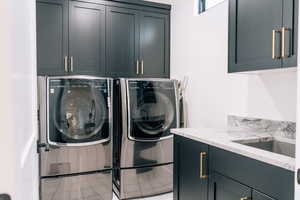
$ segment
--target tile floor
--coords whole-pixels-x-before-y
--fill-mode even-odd
[[[142,198],[136,199],[134,200],[173,200],[173,193],[169,193],[167,194],[161,195],[153,197],[146,198]],[[113,200],[118,200],[118,199],[114,194]]]

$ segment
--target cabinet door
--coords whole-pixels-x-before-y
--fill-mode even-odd
[[[270,197],[268,197],[268,196],[254,190],[252,192],[252,200],[276,200]]]
[[[210,187],[209,200],[232,200],[236,199],[239,200],[243,198],[246,200],[247,199],[251,200],[251,190],[250,188],[224,176],[220,175],[217,173],[213,173],[210,180]]]
[[[105,6],[97,4],[87,3],[82,2],[70,1],[70,21],[69,46],[70,52],[69,54],[72,60],[71,71],[76,74],[100,75],[104,75],[105,65]]]
[[[208,170],[208,146],[205,144],[191,140],[176,136],[175,138],[174,169],[175,167],[174,182],[174,199],[179,200],[193,200],[197,199],[202,200],[207,200],[208,192],[208,177],[200,177],[203,176],[207,176]],[[207,153],[201,156],[201,153]]]
[[[38,75],[61,75],[67,72],[65,68],[64,58],[68,56],[68,1],[62,0],[38,0],[36,6],[37,14],[36,12],[37,24],[37,69]]]
[[[142,12],[140,18],[140,50],[141,72],[143,77],[159,78],[162,77],[169,78],[170,48],[170,26],[169,28],[170,20],[169,15],[161,14],[158,13]]]
[[[297,0],[285,0],[283,6],[283,27],[286,27],[284,40],[285,48],[283,49],[285,58],[283,60],[283,67],[296,67],[297,65],[297,54],[298,34],[298,5],[299,1]]]
[[[283,9],[282,10],[283,0],[229,0],[230,7],[229,16],[229,72],[249,71],[266,69],[279,68],[282,66],[282,59],[272,59],[272,49],[273,47],[272,42],[273,30],[279,30],[275,35],[275,42],[274,46],[275,56],[280,56],[281,51],[280,47],[281,35],[280,33],[282,25]]]
[[[139,30],[138,15],[139,17],[138,11],[124,8],[112,7],[107,7],[107,60],[106,75],[114,77],[134,77],[138,76],[138,67],[137,63],[138,57]]]

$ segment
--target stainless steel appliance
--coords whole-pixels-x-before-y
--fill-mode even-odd
[[[114,139],[115,144],[114,153],[114,190],[120,199],[125,199],[142,197],[171,192],[173,187],[173,138],[170,129],[179,127],[177,87],[176,81],[167,79],[120,79],[115,82],[115,108],[120,112],[115,114],[115,121],[119,124],[115,124]]]
[[[43,76],[45,77],[38,77],[39,105],[39,125],[40,131],[38,144],[40,156],[40,200],[71,200],[75,199],[96,200],[112,200],[112,91],[112,80],[106,78],[102,78],[86,76],[73,76],[51,77]]]

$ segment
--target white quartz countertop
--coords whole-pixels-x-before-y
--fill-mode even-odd
[[[295,159],[287,156],[271,152],[248,146],[234,142],[235,141],[247,140],[252,139],[262,139],[268,137],[273,137],[267,134],[249,132],[233,131],[229,131],[219,130],[207,128],[200,128],[194,129],[188,128],[186,129],[172,129],[172,133],[207,144],[213,146],[235,153],[251,158],[270,164],[276,166],[283,168],[288,170],[295,171]],[[295,143],[295,141],[290,139],[282,138],[275,138],[281,140],[288,140],[287,142]]]

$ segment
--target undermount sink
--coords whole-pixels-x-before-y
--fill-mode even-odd
[[[234,141],[234,142],[245,145],[260,149],[275,153],[295,158],[295,143],[276,139],[277,138],[268,137],[270,138],[262,138],[256,139],[244,140]]]

